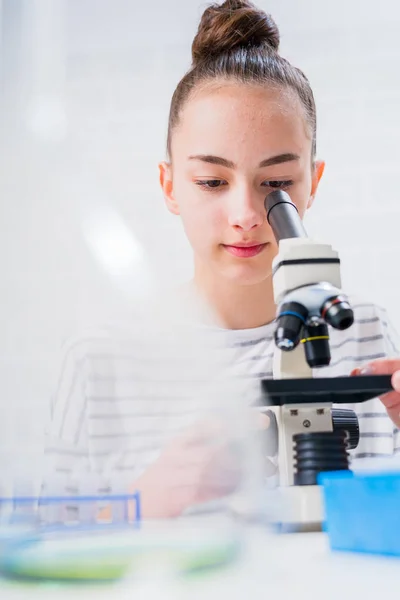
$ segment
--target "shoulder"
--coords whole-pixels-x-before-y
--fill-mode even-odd
[[[125,314],[120,318],[118,314],[114,314],[107,320],[97,323],[66,333],[60,345],[61,356],[76,360],[82,360],[86,357],[93,357],[120,352],[122,348],[128,348],[132,351],[136,348],[142,349],[147,340],[154,338],[156,330],[162,336],[165,332],[167,325],[167,318],[161,316],[156,304],[149,301],[146,306],[137,304],[130,312]],[[164,325],[164,331],[162,331],[161,321]]]

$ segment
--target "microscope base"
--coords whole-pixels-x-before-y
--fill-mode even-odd
[[[272,504],[276,507],[273,518],[274,524],[282,531],[320,531],[324,518],[324,510],[321,486],[315,485],[313,486],[295,486],[279,487],[271,491],[272,497]]]

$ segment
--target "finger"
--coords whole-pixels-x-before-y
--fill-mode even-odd
[[[398,405],[391,408],[388,408],[387,411],[390,418],[396,426],[396,427],[400,428],[400,406]]]
[[[389,375],[395,372],[400,370],[400,359],[389,359],[386,358],[382,359],[378,359],[374,361],[363,366],[357,368],[352,370],[351,375]]]
[[[393,409],[397,407],[400,412],[400,395],[398,392],[394,391],[388,393],[381,396],[380,399],[384,405],[387,409]]]
[[[393,387],[396,392],[400,393],[400,371],[396,371],[393,375],[391,381]]]

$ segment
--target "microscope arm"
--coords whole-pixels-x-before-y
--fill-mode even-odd
[[[304,350],[300,344],[293,350],[289,352],[285,352],[277,348],[274,349],[273,364],[273,379],[290,379],[294,377],[299,378],[311,378],[313,374],[305,358]]]

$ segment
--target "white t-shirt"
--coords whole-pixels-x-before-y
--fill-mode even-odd
[[[54,470],[65,475],[82,470],[100,473],[104,471],[124,474],[134,478],[158,457],[162,448],[171,437],[194,421],[211,406],[210,390],[219,376],[221,364],[229,364],[232,371],[224,371],[224,377],[237,377],[247,390],[244,401],[251,404],[260,399],[261,379],[272,377],[273,339],[274,323],[248,330],[225,330],[209,324],[183,326],[179,311],[171,318],[134,321],[130,328],[105,328],[69,344],[64,360],[53,401],[51,426],[47,440],[46,455]],[[331,365],[314,371],[314,377],[332,377],[349,375],[352,370],[374,359],[400,355],[385,310],[374,305],[352,301],[356,322],[346,331],[330,330]],[[389,456],[400,450],[400,436],[379,399],[374,399],[364,403],[346,406],[358,414],[360,429],[360,442],[353,454],[356,458]]]

